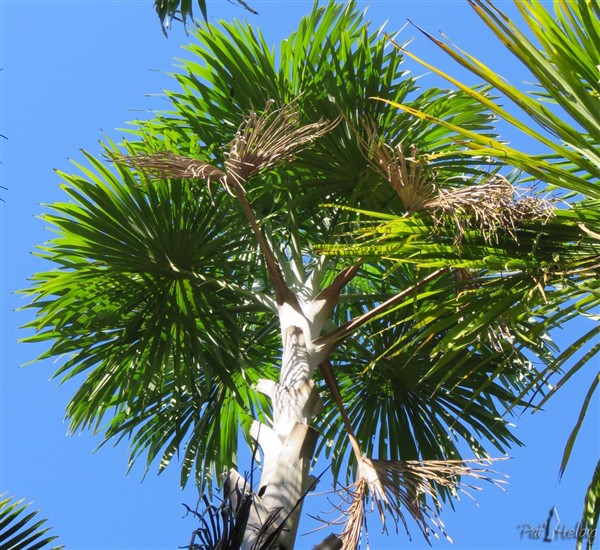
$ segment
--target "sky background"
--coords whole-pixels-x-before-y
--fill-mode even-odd
[[[68,549],[174,549],[188,544],[196,522],[184,517],[183,502],[195,507],[198,495],[192,486],[179,490],[179,472],[175,463],[157,478],[155,464],[141,483],[144,464],[139,464],[126,476],[128,446],[106,446],[92,454],[102,438],[87,433],[67,438],[63,411],[77,384],[48,381],[58,365],[48,361],[18,368],[36,357],[44,348],[16,341],[26,333],[18,327],[28,321],[30,313],[16,310],[27,302],[14,292],[27,286],[28,276],[49,267],[30,253],[51,236],[37,216],[44,211],[43,204],[66,199],[54,170],[73,171],[68,158],[82,161],[81,148],[98,155],[103,132],[118,141],[127,121],[148,116],[148,110],[166,107],[160,91],[176,87],[168,73],[174,70],[174,59],[190,56],[181,47],[192,40],[178,24],[166,40],[150,1],[41,1],[0,0],[0,133],[9,139],[0,139],[2,196],[5,202],[0,204],[1,236],[1,490],[35,502]],[[564,478],[557,482],[562,450],[598,365],[598,358],[551,401],[544,412],[514,418],[518,435],[527,447],[512,450],[512,460],[496,464],[511,479],[506,493],[490,486],[477,495],[478,506],[467,498],[444,510],[442,517],[456,549],[499,549],[574,548],[574,541],[554,541],[550,544],[521,537],[519,525],[536,527],[545,522],[551,507],[556,505],[563,525],[573,528],[581,515],[582,501],[600,450],[598,402],[593,403]],[[441,30],[458,45],[481,58],[515,84],[529,78],[472,12],[465,1],[387,1],[359,2],[360,7],[369,6],[369,18],[377,29],[387,20],[388,31],[400,30],[408,18],[433,34]],[[269,43],[276,44],[295,29],[302,15],[310,12],[312,1],[250,1],[260,15],[254,16],[230,3],[208,0],[209,20],[243,18],[260,27]],[[465,74],[413,28],[404,29],[400,38],[416,37],[410,49],[454,74]],[[428,547],[415,529],[412,544],[403,536],[381,537],[377,517],[371,519],[370,540],[373,550]],[[298,538],[296,549],[310,548],[333,529],[325,529],[319,534]],[[322,497],[309,496],[304,508],[314,514],[330,507]],[[583,327],[577,321],[555,336],[559,342],[569,342]],[[515,133],[502,135],[517,147],[525,145]],[[309,520],[301,525],[300,534],[319,526]],[[421,86],[438,84],[433,77],[423,76]],[[496,2],[511,14],[515,12],[511,2]],[[408,60],[406,66],[419,75],[424,71]],[[434,548],[450,548],[448,542],[434,542]],[[326,477],[319,488],[326,489]]]

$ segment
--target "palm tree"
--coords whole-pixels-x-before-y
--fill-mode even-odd
[[[292,548],[304,497],[314,485],[309,466],[317,455],[330,459],[335,480],[345,489],[344,529],[339,537],[327,538],[332,547],[357,547],[369,498],[398,527],[409,511],[426,537],[444,528],[435,515],[443,500],[454,497],[464,476],[495,481],[486,459],[519,443],[501,411],[527,405],[527,391],[540,375],[525,354],[528,349],[550,363],[553,351],[544,326],[529,315],[540,300],[507,288],[529,289],[534,272],[509,281],[473,279],[469,272],[412,262],[422,251],[404,241],[406,260],[398,264],[396,250],[385,258],[364,247],[359,258],[321,254],[327,245],[356,243],[353,231],[362,226],[356,212],[373,210],[390,219],[402,213],[419,241],[418,199],[445,208],[441,197],[424,196],[418,190],[423,175],[414,162],[420,151],[445,156],[435,167],[435,179],[462,189],[481,181],[508,205],[504,226],[509,233],[527,222],[542,225],[550,210],[543,201],[508,201],[494,175],[495,165],[475,165],[465,154],[456,131],[396,111],[368,97],[377,96],[479,134],[494,138],[488,109],[468,93],[435,89],[421,90],[402,68],[402,54],[367,24],[353,2],[315,7],[290,37],[271,50],[257,30],[239,22],[199,27],[177,80],[179,90],[166,93],[171,108],[137,124],[121,147],[107,140],[104,158],[89,155],[77,174],[61,173],[69,200],[51,205],[43,217],[57,235],[38,251],[54,268],[36,275],[28,292],[38,316],[28,325],[37,331],[25,340],[50,342],[45,357],[65,357],[56,375],[64,380],[79,376],[82,383],[66,409],[72,432],[87,428],[104,433],[104,441],[130,440],[131,462],[143,457],[163,470],[176,454],[181,457],[181,485],[192,476],[203,495],[221,479],[227,519],[208,547]],[[501,236],[490,224],[470,229],[459,224],[456,233],[439,224],[441,248],[477,232],[485,250],[499,248],[514,265],[538,265],[538,257],[493,245]],[[261,463],[260,480],[246,479],[239,473],[238,445],[242,436]],[[413,193],[399,192],[384,159],[413,181]],[[475,459],[463,457],[460,448],[468,448]]]
[[[509,303],[518,296],[528,296],[528,309],[539,319],[533,333],[552,330],[580,314],[596,320],[600,299],[600,187],[600,89],[598,44],[600,40],[600,6],[595,1],[555,2],[553,12],[538,0],[514,2],[523,18],[528,34],[488,0],[470,0],[470,4],[487,26],[531,73],[537,85],[534,93],[525,93],[472,56],[422,31],[451,57],[513,103],[523,116],[519,117],[492,99],[415,56],[400,45],[400,50],[447,80],[539,145],[543,153],[533,154],[518,150],[501,141],[446,120],[435,120],[440,127],[460,135],[466,157],[477,163],[484,156],[517,169],[512,178],[526,185],[533,179],[546,185],[538,191],[560,197],[547,219],[522,220],[518,228],[511,225],[491,243],[484,235],[486,229],[507,224],[496,219],[477,196],[484,192],[489,196],[489,187],[476,186],[449,192],[430,180],[425,180],[424,190],[431,194],[414,217],[390,219],[374,224],[369,233],[377,236],[374,242],[352,247],[330,247],[329,252],[363,254],[364,249],[424,268],[445,266],[468,270],[468,284],[490,287],[492,279],[505,288],[503,294]],[[526,385],[518,398],[552,375],[552,387],[537,404],[537,410],[600,352],[600,325],[595,325],[588,332],[575,335],[572,342]],[[587,534],[587,549],[592,547],[600,513],[600,460],[585,497],[578,548]],[[591,384],[564,450],[559,472],[562,476],[600,378],[598,373]],[[422,157],[420,162],[410,164],[423,172],[430,172],[455,154],[443,151]],[[433,121],[430,114],[382,97],[385,102],[422,120]],[[455,328],[457,333],[469,333],[470,315],[476,315],[479,309],[476,305]],[[448,226],[458,228],[461,246],[448,239]],[[447,243],[430,243],[431,234],[444,235]],[[514,190],[505,184],[509,206],[514,199]],[[448,355],[431,370],[446,369]],[[420,252],[408,258],[407,244]],[[468,232],[477,218],[479,231]],[[382,158],[382,164],[389,167],[393,158]],[[465,193],[476,201],[465,203],[462,199]],[[506,206],[496,212],[504,217]],[[397,178],[400,170],[390,170]]]

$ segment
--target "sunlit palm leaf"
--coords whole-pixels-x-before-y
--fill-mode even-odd
[[[584,508],[582,516],[582,522],[577,534],[577,550],[581,549],[583,543],[587,538],[586,550],[592,550],[595,541],[597,536],[597,532],[598,520],[600,516],[600,505],[598,502],[600,499],[600,461],[598,461],[592,479],[585,496],[584,503]]]
[[[581,0],[571,3],[555,2],[555,17],[537,0],[529,0],[516,4],[541,47],[531,41],[517,25],[489,2],[480,0],[470,2],[490,28],[539,81],[540,93],[560,107],[560,114],[556,113],[543,102],[521,91],[472,56],[428,35],[450,56],[513,101],[535,124],[528,124],[489,99],[440,70],[418,59],[409,52],[405,52],[484,104],[499,116],[526,134],[536,139],[560,158],[568,161],[573,171],[566,171],[549,160],[548,155],[527,155],[505,144],[452,125],[452,129],[462,134],[468,140],[464,143],[473,149],[473,154],[488,154],[504,159],[543,181],[596,198],[599,192],[594,182],[600,175],[600,160],[595,144],[600,140],[600,113],[598,106],[600,87],[597,68],[600,63],[600,57],[596,46],[600,32],[598,21],[600,9],[597,3]],[[548,138],[547,131],[558,139]],[[428,116],[411,111],[415,116]],[[448,126],[448,120],[439,123]]]
[[[259,375],[251,374],[259,362],[278,350],[271,339],[257,336],[268,322],[266,303],[251,286],[262,281],[259,265],[251,272],[250,263],[256,256],[255,246],[241,230],[235,215],[222,216],[215,206],[231,201],[225,193],[209,196],[207,190],[177,180],[142,184],[124,167],[117,176],[90,158],[97,171],[86,170],[89,179],[63,175],[73,202],[54,205],[53,212],[44,218],[55,227],[59,235],[42,249],[42,257],[51,253],[61,269],[37,275],[34,280],[38,317],[34,323],[40,332],[30,340],[56,340],[45,356],[64,355],[67,359],[57,373],[67,379],[83,373],[86,377],[68,408],[72,431],[87,427],[99,428],[106,413],[117,415],[107,425],[107,434],[129,433],[146,424],[149,412],[157,413],[154,422],[171,421],[153,434],[152,441],[134,439],[134,455],[147,448],[152,459],[168,441],[182,443],[182,438],[196,425],[209,404],[236,396],[238,406],[250,411],[255,408],[247,390],[236,387],[236,382],[250,386]],[[239,417],[230,415],[215,439],[206,438],[208,462],[221,466],[235,462],[235,444],[221,445],[221,436],[235,442]],[[213,378],[227,382],[217,395]],[[264,377],[270,377],[266,364],[260,371]],[[174,452],[166,448],[164,464]],[[244,368],[248,376],[236,376]],[[209,409],[221,416],[221,408]]]
[[[492,149],[488,138],[439,120],[439,124],[463,134],[474,155],[492,154],[558,188],[570,189],[591,198],[599,196],[597,182],[600,174],[597,144],[600,125],[600,111],[598,107],[599,86],[597,77],[598,53],[595,45],[599,30],[597,3],[556,3],[555,19],[539,2],[532,0],[518,5],[527,23],[543,48],[533,44],[513,22],[488,2],[476,1],[471,3],[489,26],[538,79],[542,95],[558,104],[567,116],[567,120],[551,111],[540,100],[519,91],[471,56],[436,40],[437,44],[456,60],[513,100],[538,126],[527,125],[496,104],[439,70],[434,70],[489,107],[501,117],[552,150],[552,155],[527,155],[496,142]],[[546,231],[551,240],[542,242],[551,250],[553,246],[558,279],[583,274],[592,280],[598,273],[598,232],[597,201],[586,199],[570,204],[570,213],[557,212],[559,225],[568,231],[567,235],[560,235],[561,228],[551,223]],[[567,286],[561,279],[562,292],[554,293],[552,304],[544,308],[546,312],[571,298],[576,285]],[[591,299],[590,308],[600,303],[596,290],[588,285],[587,290]],[[428,115],[406,106],[397,106],[423,119],[432,120]],[[567,351],[552,368],[557,369],[571,354]],[[552,285],[553,277],[544,277],[542,286]],[[560,323],[561,317],[554,315],[551,322],[555,326]],[[558,139],[549,139],[542,131],[552,133]],[[585,130],[575,127],[573,121]]]

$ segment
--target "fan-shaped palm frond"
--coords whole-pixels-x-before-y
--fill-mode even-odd
[[[40,251],[42,256],[52,254],[62,269],[36,275],[34,286],[38,295],[33,305],[44,313],[34,322],[39,332],[33,340],[56,340],[46,355],[62,354],[68,358],[57,373],[67,379],[81,374],[86,376],[68,409],[72,431],[86,427],[99,428],[106,413],[116,414],[105,427],[110,435],[125,435],[141,429],[133,441],[132,457],[147,449],[151,459],[164,452],[160,467],[164,467],[191,433],[201,433],[207,464],[221,468],[234,462],[238,421],[254,409],[264,407],[248,389],[261,373],[268,376],[268,363],[256,371],[259,363],[278,351],[267,331],[271,302],[252,286],[264,284],[259,268],[251,271],[248,264],[258,251],[241,229],[235,216],[222,217],[217,206],[229,197],[223,194],[210,197],[206,190],[175,180],[158,183],[140,183],[129,171],[122,169],[116,174],[89,157],[97,172],[85,169],[87,178],[64,175],[72,202],[57,205],[45,218],[57,228],[59,236]],[[190,447],[186,455],[195,456]]]
[[[518,282],[489,282],[470,291],[469,295],[457,295],[457,289],[465,290],[452,273],[447,273],[430,286],[406,300],[391,313],[370,323],[369,330],[346,342],[334,357],[334,368],[349,415],[353,421],[357,438],[367,456],[391,460],[455,459],[461,456],[457,443],[464,439],[478,456],[488,456],[484,449],[486,440],[503,453],[519,441],[511,434],[509,422],[501,417],[503,411],[524,388],[527,381],[536,376],[536,369],[527,359],[519,339],[519,324],[511,322],[513,316],[526,326],[528,322],[517,310],[527,311],[527,305],[505,299],[507,288]],[[322,422],[324,450],[332,455],[334,465],[341,464],[346,450],[341,422],[336,409],[326,407]],[[539,342],[540,353],[550,353]],[[468,326],[462,320],[468,316],[471,322]]]

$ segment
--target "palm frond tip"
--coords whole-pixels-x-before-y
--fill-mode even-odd
[[[39,510],[30,510],[31,503],[25,503],[25,499],[18,499],[3,492],[0,496],[0,548],[14,550],[23,548],[32,549],[48,548],[58,536],[49,535],[50,528],[44,525],[48,520],[39,517]],[[60,550],[65,547],[63,545],[53,546],[48,550]]]

